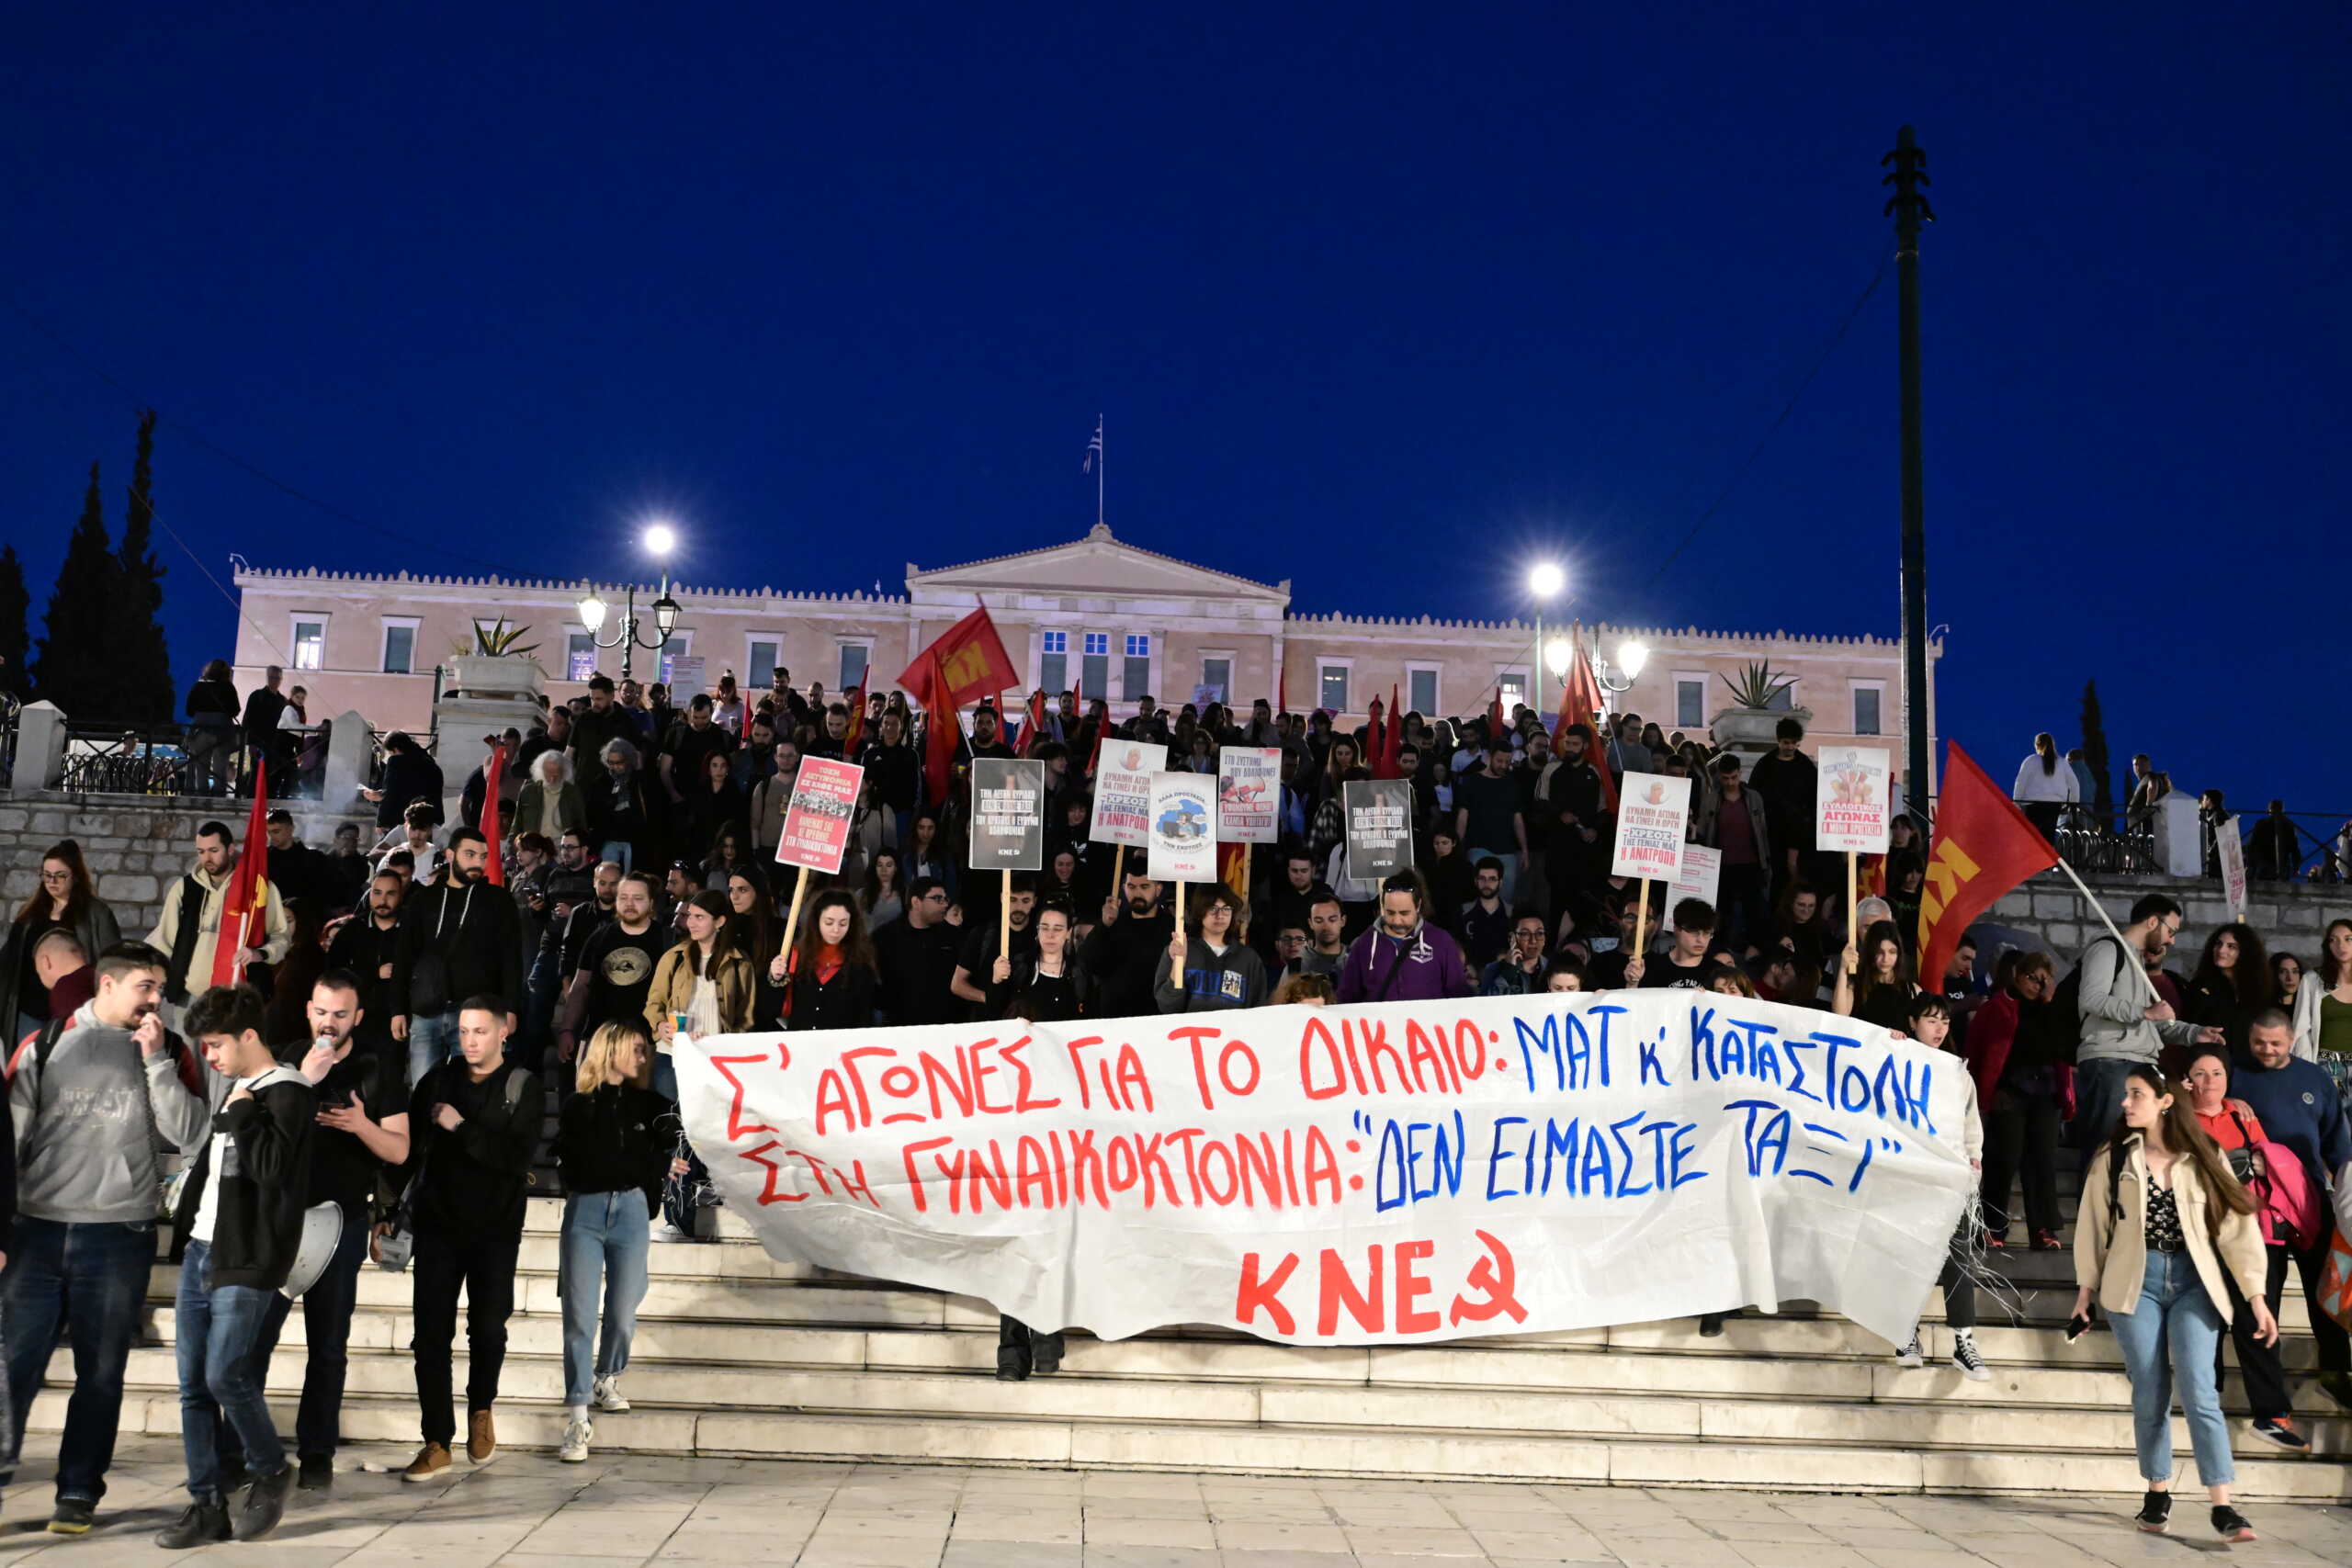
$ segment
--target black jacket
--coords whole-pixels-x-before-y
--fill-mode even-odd
[[[310,1183],[309,1166],[314,1119],[313,1089],[300,1073],[281,1066],[257,1078],[251,1099],[223,1104],[212,1119],[212,1132],[230,1134],[229,1156],[222,1170],[213,1170],[213,1140],[206,1139],[174,1213],[175,1253],[186,1247],[208,1182],[220,1182],[210,1248],[211,1284],[275,1290],[285,1284],[300,1245]]]
[[[891,1024],[927,1024],[962,1021],[965,1004],[949,990],[961,945],[959,928],[942,923],[918,929],[910,919],[900,919],[874,935],[883,978],[880,1000]]]
[[[485,881],[459,888],[440,883],[415,892],[401,910],[390,1004],[401,1015],[410,1012],[411,983],[417,956],[429,952],[442,955],[447,977],[446,1008],[456,1009],[469,997],[484,993],[496,996],[519,1013],[523,1001],[519,918],[511,896]]]
[[[409,1103],[411,1157],[401,1175],[410,1182],[410,1210],[416,1229],[446,1235],[520,1236],[530,1174],[544,1121],[543,1094],[539,1080],[507,1059],[485,1079],[477,1083],[462,1056],[443,1060],[417,1081]],[[435,1105],[450,1103],[463,1118],[454,1131],[442,1129],[433,1117]]]
[[[565,1192],[578,1194],[640,1190],[647,1200],[649,1217],[659,1211],[661,1192],[679,1132],[677,1109],[672,1101],[650,1089],[630,1085],[605,1084],[564,1102],[555,1148]]]
[[[1168,946],[1173,931],[1173,915],[1165,908],[1140,918],[1124,906],[1116,921],[1098,925],[1081,948],[1080,961],[1098,984],[1098,1000],[1091,1010],[1093,1016],[1140,1016],[1157,1013],[1155,992],[1159,978],[1169,967]]]
[[[786,1028],[792,1032],[825,1029],[864,1028],[873,1024],[878,979],[873,969],[845,962],[828,982],[818,983],[814,976],[795,971],[790,979],[791,1007]]]
[[[431,806],[436,826],[441,820],[443,781],[441,770],[432,758],[419,750],[390,756],[384,764],[376,819],[379,829],[401,826],[406,807],[413,801],[424,800]]]

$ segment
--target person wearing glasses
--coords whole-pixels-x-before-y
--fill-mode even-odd
[[[49,989],[35,961],[35,951],[51,931],[63,931],[78,939],[83,954],[93,958],[121,940],[117,917],[109,906],[96,894],[94,882],[75,840],[66,840],[51,848],[42,857],[39,886],[17,910],[0,946],[0,1022],[12,1027],[11,1046],[51,1020]]]

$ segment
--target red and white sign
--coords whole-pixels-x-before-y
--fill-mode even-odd
[[[1720,850],[1698,844],[1686,844],[1683,849],[1680,873],[1674,880],[1665,912],[1663,929],[1671,932],[1674,929],[1672,907],[1684,899],[1696,898],[1713,907],[1719,902],[1722,858]]]
[[[1281,800],[1280,750],[1225,746],[1219,754],[1218,829],[1220,842],[1268,844],[1277,842],[1277,818]]]
[[[1151,777],[1166,767],[1167,746],[1114,738],[1103,742],[1098,765],[1089,840],[1140,848],[1149,842]]]
[[[1822,852],[1885,853],[1890,846],[1892,752],[1885,749],[1823,746],[1818,752],[1816,846]]]
[[[1659,774],[1629,773],[1623,777],[1612,852],[1611,874],[1672,882],[1679,875],[1686,837],[1690,780]]]
[[[803,759],[798,770],[775,859],[779,863],[827,874],[838,873],[842,863],[864,771],[860,766],[830,759]]]

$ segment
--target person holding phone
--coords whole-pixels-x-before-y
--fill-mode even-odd
[[[2228,1542],[2252,1542],[2256,1534],[2230,1501],[2234,1465],[2213,1372],[2221,1335],[2232,1315],[2232,1283],[2251,1313],[2256,1342],[2273,1347],[2279,1332],[2266,1296],[2266,1258],[2254,1201],[2232,1173],[2226,1157],[2199,1124],[2187,1094],[2173,1094],[2153,1065],[2132,1063],[2121,1085],[2121,1115],[2086,1168],[2075,1246],[2078,1292],[2072,1316],[2085,1326],[2094,1296],[2109,1314],[2132,1387],[2137,1458],[2147,1489],[2135,1521],[2143,1531],[2164,1534],[2168,1528],[2173,1457],[2169,1415],[2177,1379],[2200,1480],[2209,1490],[2212,1528]]]

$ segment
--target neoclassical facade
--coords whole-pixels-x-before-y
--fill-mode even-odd
[[[1535,628],[1526,621],[1457,621],[1295,612],[1289,581],[1269,584],[1137,547],[1100,525],[1072,543],[944,567],[907,566],[903,595],[673,586],[682,611],[670,646],[658,657],[639,650],[634,668],[640,679],[662,678],[679,658],[698,659],[707,684],[729,671],[754,690],[766,687],[775,668],[831,691],[890,682],[935,635],[981,604],[987,605],[1025,683],[1005,698],[1017,705],[1033,687],[1103,696],[1124,716],[1147,693],[1173,707],[1204,689],[1243,704],[1261,696],[1357,718],[1394,688],[1408,706],[1435,716],[1481,711],[1494,693],[1555,709],[1560,688],[1547,671],[1538,692]],[[358,710],[379,728],[428,728],[438,667],[469,642],[471,621],[503,616],[526,627],[557,697],[580,692],[589,671],[620,672],[619,650],[598,650],[577,608],[582,583],[247,569],[234,576],[243,602],[235,674],[244,691],[274,662],[311,691],[314,715]],[[1701,731],[1731,699],[1724,679],[1758,660],[1795,681],[1790,702],[1811,712],[1810,734],[1827,742],[1882,738],[1902,753],[1901,646],[1894,640],[1600,626],[1587,636],[1611,660],[1629,639],[1646,645],[1647,660],[1616,705],[1674,728]],[[624,590],[601,584],[595,591],[618,609]]]

